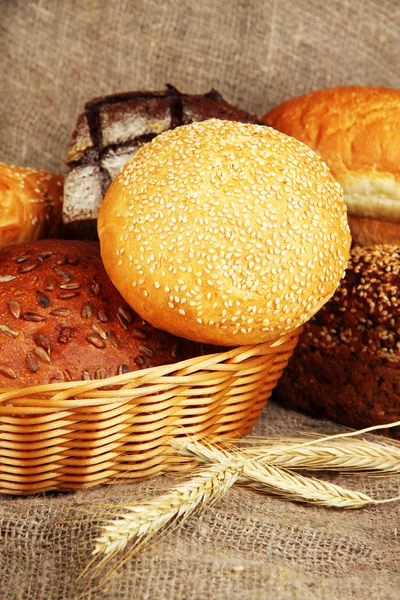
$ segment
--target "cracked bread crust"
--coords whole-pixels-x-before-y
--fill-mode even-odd
[[[79,117],[71,139],[70,147],[66,162],[70,169],[65,182],[63,220],[66,229],[65,236],[86,239],[97,239],[97,216],[105,192],[124,164],[135,155],[138,149],[162,132],[197,121],[201,121],[213,118],[253,123],[257,123],[257,117],[226,102],[218,92],[213,90],[203,95],[183,94],[169,84],[165,90],[152,92],[127,92],[93,99],[85,105],[85,110]]]

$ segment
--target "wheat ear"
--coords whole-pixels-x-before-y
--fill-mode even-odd
[[[307,445],[308,439],[292,439],[276,441],[260,440],[261,443],[250,446],[241,446],[242,454],[256,459],[262,463],[266,462],[273,465],[291,469],[320,470],[334,470],[344,472],[357,472],[371,473],[375,472],[388,473],[400,473],[400,448],[394,444],[373,442],[354,439],[331,440],[325,441],[321,438],[320,443],[312,446]]]
[[[101,554],[106,558],[97,566],[102,567],[108,560],[116,554],[125,549],[129,542],[135,542],[125,560],[132,556],[141,546],[155,535],[172,523],[187,518],[197,509],[205,504],[215,502],[227,492],[241,474],[243,470],[243,461],[234,459],[227,462],[209,466],[194,476],[162,495],[143,502],[124,506],[125,512],[104,526],[100,536],[95,540],[95,547],[92,554],[97,555]]]
[[[189,456],[206,463],[222,463],[232,460],[232,454],[243,461],[243,471],[238,483],[263,492],[269,492],[293,500],[322,505],[327,507],[344,508],[360,508],[368,504],[375,504],[380,503],[362,492],[352,491],[331,483],[293,473],[285,469],[248,457],[236,448],[233,453],[207,443],[176,439],[171,442],[174,449],[184,456]]]

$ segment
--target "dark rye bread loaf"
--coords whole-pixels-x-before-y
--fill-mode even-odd
[[[400,247],[392,245],[378,245],[353,249],[346,274],[334,296],[305,326],[296,349],[276,389],[275,398],[287,407],[298,409],[318,417],[325,417],[353,428],[358,428],[400,420]],[[388,431],[400,438],[400,429]]]
[[[57,240],[43,240],[2,248],[0,254],[0,387],[24,387],[32,385],[82,379],[99,379],[143,368],[172,363],[217,349],[178,338],[152,327],[131,310],[112,284],[104,269],[96,242]]]
[[[84,112],[79,116],[71,141],[67,161],[70,171],[65,180],[63,218],[67,235],[90,239],[97,239],[96,222],[99,208],[106,190],[126,161],[133,157],[139,148],[159,134],[182,125],[213,118],[235,121],[257,123],[257,117],[227,103],[217,91],[213,90],[203,95],[191,95],[181,93],[169,84],[165,90],[152,92],[132,92],[116,94],[94,99],[86,104]]]

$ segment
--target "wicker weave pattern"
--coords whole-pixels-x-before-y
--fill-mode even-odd
[[[298,340],[299,330],[274,342],[236,348],[223,353],[194,358],[175,364],[138,371],[102,380],[61,383],[16,390],[0,390],[0,492],[11,494],[30,494],[50,490],[70,490],[105,483],[116,483],[130,479],[144,478],[161,472],[184,467],[185,462],[173,453],[168,442],[172,436],[191,434],[237,437],[248,432],[255,423],[289,359]]]

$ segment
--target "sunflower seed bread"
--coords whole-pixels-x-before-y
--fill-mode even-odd
[[[140,369],[172,363],[218,349],[182,339],[154,328],[141,318],[127,305],[108,277],[101,261],[98,243],[91,241],[65,240],[42,240],[36,242],[9,246],[0,250],[0,388],[21,387],[74,380],[100,379]]]
[[[162,132],[187,124],[212,118],[245,122],[257,123],[257,117],[226,102],[218,92],[213,90],[203,95],[195,95],[183,94],[169,84],[165,90],[152,92],[128,92],[93,99],[85,105],[85,110],[79,117],[72,137],[66,162],[70,170],[65,181],[63,213],[63,221],[66,233],[65,237],[75,237],[83,239],[97,239],[96,222],[98,211],[106,190],[126,161],[133,157],[139,148]]]

